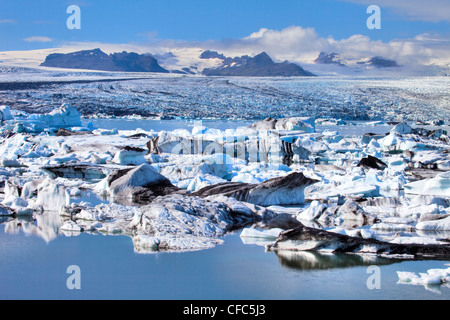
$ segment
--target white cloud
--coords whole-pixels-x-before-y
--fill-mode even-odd
[[[381,9],[387,8],[397,15],[405,17],[412,20],[429,21],[435,22],[444,21],[450,22],[450,0],[398,0],[394,1],[390,0],[340,0],[343,1],[350,2],[362,5],[370,5],[375,4],[381,7]]]
[[[54,40],[48,37],[42,36],[32,36],[34,37],[30,37],[23,39],[23,40],[27,42],[51,42]]]
[[[344,39],[337,40],[332,37],[324,38],[319,36],[313,28],[303,28],[299,26],[291,26],[281,30],[272,30],[264,28],[241,39],[222,41],[211,41],[207,43],[196,43],[195,46],[218,51],[228,56],[253,55],[265,51],[274,59],[278,61],[286,60],[300,64],[311,63],[317,58],[320,52],[336,52],[351,60],[355,60],[379,56],[396,60],[401,64],[415,63],[448,65],[450,61],[450,39],[438,35],[424,34],[419,35],[412,39],[398,39],[387,42],[379,40],[373,40],[368,36],[356,34]],[[183,46],[190,46],[186,42]]]
[[[154,39],[139,43],[116,44],[96,42],[82,42],[62,43],[55,52],[65,53],[98,48],[107,53],[111,53],[124,51],[142,53],[149,53],[163,55],[171,51],[177,56],[166,63],[175,64],[177,68],[188,67],[196,63],[207,63],[198,59],[203,50],[214,50],[227,56],[232,57],[247,55],[253,56],[265,51],[277,62],[286,60],[305,66],[312,64],[321,52],[335,52],[339,54],[350,64],[366,58],[377,56],[395,60],[400,64],[405,66],[430,65],[450,67],[450,39],[438,34],[422,33],[413,38],[392,40],[388,42],[373,40],[368,36],[356,34],[345,39],[321,38],[313,28],[305,28],[298,26],[291,26],[281,30],[274,30],[263,28],[241,39],[237,39],[202,41],[197,42]],[[53,41],[46,37],[30,37],[25,41]]]
[[[344,39],[337,40],[331,37],[327,38],[320,37],[313,28],[304,28],[297,26],[293,26],[280,30],[262,29],[234,43],[234,49],[239,48],[243,51],[254,54],[265,51],[274,58],[280,61],[287,60],[299,63],[312,63],[321,51],[338,53],[347,58],[356,60],[378,56],[396,60],[402,64],[414,63],[423,64],[433,64],[446,65],[450,64],[450,39],[434,34],[421,34],[412,39],[397,39],[386,42],[379,40],[373,40],[368,36],[356,34]]]

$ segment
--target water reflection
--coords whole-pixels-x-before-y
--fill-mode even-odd
[[[35,214],[34,217],[22,217],[10,219],[4,222],[5,226],[5,233],[12,234],[18,234],[21,230],[24,234],[36,236],[41,238],[48,243],[56,238],[60,235],[60,227],[62,226],[64,219],[60,216],[58,212],[47,211],[40,214]]]
[[[309,252],[301,251],[303,252],[285,251],[274,251],[281,265],[286,268],[291,269],[304,271],[305,270],[320,270],[342,268],[348,268],[364,266],[379,265],[387,265],[401,262],[400,260],[381,257],[373,255],[360,255],[329,253]]]

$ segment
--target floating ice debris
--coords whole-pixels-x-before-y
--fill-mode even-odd
[[[313,123],[306,119],[266,120],[252,127],[221,130],[198,126],[191,130],[180,129],[169,132],[149,132],[142,130],[111,130],[76,127],[56,129],[43,121],[47,117],[14,114],[15,118],[4,122],[0,139],[0,164],[7,165],[0,169],[0,177],[5,182],[0,215],[28,214],[40,221],[62,215],[75,223],[64,227],[112,234],[119,233],[129,235],[133,240],[136,252],[151,252],[155,250],[194,250],[211,247],[223,242],[222,236],[237,227],[252,225],[252,232],[265,232],[273,228],[294,229],[304,222],[315,229],[305,231],[311,238],[295,245],[297,239],[280,240],[276,246],[297,249],[390,254],[399,253],[421,258],[428,254],[437,255],[445,251],[445,239],[449,238],[450,199],[447,190],[447,175],[438,172],[450,162],[447,151],[449,143],[444,132],[413,128],[412,132],[400,127],[387,134],[374,134],[363,137],[345,135],[335,128],[321,133],[313,131]],[[88,189],[99,196],[102,206],[94,206],[85,202],[74,204],[72,197],[77,197]],[[75,118],[62,110],[53,113],[52,124],[76,124]],[[326,228],[350,238],[331,236],[316,239],[317,232]],[[53,226],[43,233],[49,240],[61,224],[49,224]],[[13,131],[15,125],[23,129],[24,134]],[[354,252],[344,243],[354,243]],[[432,237],[430,231],[439,233]]]
[[[319,203],[321,202],[314,200],[307,209],[301,212],[296,216],[297,220],[302,221],[312,221],[319,220],[327,209],[327,205]]]
[[[147,206],[141,207],[135,215],[128,228],[137,236],[135,246],[141,248],[155,248],[155,242],[159,250],[196,250],[210,248],[222,241],[218,238],[234,227],[256,221],[272,217],[273,214],[262,208],[253,207],[254,212],[249,206],[244,210],[234,207],[233,203],[219,197],[203,199],[197,197],[178,195],[171,195],[164,197],[159,197]],[[259,210],[266,213],[262,216],[258,214]]]
[[[409,194],[426,195],[430,195],[446,197],[450,197],[450,171],[448,172],[442,173],[431,179],[427,179],[419,181],[409,183],[404,185],[405,192]]]
[[[259,130],[280,130],[303,131],[309,133],[315,132],[315,119],[306,117],[295,117],[291,118],[276,119],[268,118],[262,121],[256,122],[249,127]]]
[[[233,159],[228,155],[220,153],[219,153],[208,156],[204,159],[204,160],[206,164],[210,167],[211,171],[212,174],[218,177],[226,179],[229,178],[233,170]]]
[[[148,143],[148,148],[151,153],[159,154],[163,154],[209,156],[214,156],[216,154],[224,154],[230,157],[249,162],[263,162],[291,164],[292,162],[296,163],[312,161],[309,158],[310,152],[297,143],[298,135],[292,136],[284,132],[258,131],[255,130],[247,135],[234,136],[227,132],[221,132],[217,135],[193,135],[177,134],[173,132],[160,132],[158,136],[151,139]]]
[[[274,240],[279,236],[280,232],[284,231],[283,229],[277,228],[266,230],[261,230],[253,228],[246,228],[241,232],[240,237],[259,238],[265,239]]]
[[[115,155],[112,161],[114,163],[129,166],[134,166],[143,164],[148,163],[145,157],[147,155],[148,151],[148,150],[142,148],[125,146],[127,147],[122,147],[118,148],[120,149]]]
[[[187,190],[191,192],[195,192],[205,187],[214,185],[227,182],[227,180],[225,180],[216,176],[209,174],[205,174],[203,175],[199,175],[195,178],[191,180],[191,181],[187,187]]]
[[[429,287],[435,285],[433,286],[448,285],[450,282],[450,268],[445,269],[430,269],[425,273],[421,273],[417,274],[413,272],[396,271],[399,279],[398,282],[399,284],[422,285],[428,289],[432,289]],[[437,292],[440,293],[439,289]]]
[[[67,220],[60,228],[60,230],[72,232],[82,232],[83,230],[77,223],[71,220]]]
[[[397,243],[382,241],[375,239],[358,237],[322,230],[301,225],[293,229],[282,232],[274,244],[267,247],[270,250],[312,251],[320,251],[325,250],[328,252],[353,253],[358,254],[374,254],[397,257],[400,256],[409,257],[413,259],[421,259],[446,258],[450,257],[450,246],[447,244],[437,244]]]
[[[436,216],[435,220],[423,221],[419,222],[416,226],[416,230],[427,231],[437,232],[442,231],[450,231],[450,216],[448,215],[436,215]]]
[[[368,167],[370,168],[382,170],[388,167],[384,162],[377,158],[370,155],[369,155],[366,157],[361,159],[361,160],[358,164],[358,166]]]
[[[403,122],[404,123],[401,123],[392,128],[390,132],[392,133],[403,134],[408,134],[412,133],[413,129],[408,124]]]
[[[14,214],[14,213],[11,209],[6,206],[0,204],[0,217],[5,216],[13,216]]]
[[[0,106],[0,123],[1,123],[5,121],[13,120],[14,119],[11,113],[10,107],[8,106]]]
[[[274,242],[282,231],[285,231],[279,228],[275,228],[266,230],[262,230],[254,228],[246,228],[241,231],[240,237],[244,244],[249,244],[266,245]]]
[[[107,181],[108,191],[110,196],[115,199],[124,199],[131,202],[148,201],[158,196],[170,194],[180,189],[172,185],[170,181],[149,164],[143,164],[139,166],[129,169],[120,170],[116,173],[112,173],[108,176]]]
[[[286,205],[301,204],[305,202],[304,189],[318,181],[305,177],[303,173],[295,172],[284,176],[271,179],[258,184],[250,184],[230,182],[206,187],[194,193],[194,195],[204,197],[219,194],[232,197],[238,200],[264,206],[275,205]]]
[[[37,206],[42,206],[43,209],[47,211],[53,211],[60,212],[62,208],[70,204],[70,196],[68,192],[64,187],[53,182],[51,179],[47,178],[40,183],[37,187],[37,198],[35,204]]]
[[[348,199],[343,205],[338,208],[336,212],[336,216],[346,221],[354,221],[359,222],[364,225],[371,225],[379,219],[377,217],[367,212],[362,208],[354,201]]]
[[[81,113],[74,107],[69,104],[63,104],[61,107],[45,114],[32,114],[24,118],[10,119],[13,117],[7,116],[8,120],[12,123],[12,131],[19,133],[38,133],[46,131],[50,132],[53,131],[58,131],[58,129],[62,128],[81,127]],[[10,128],[7,125],[4,129]]]

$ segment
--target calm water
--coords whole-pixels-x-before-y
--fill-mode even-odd
[[[168,299],[172,300],[225,299],[237,300],[246,299],[293,300],[318,299],[450,299],[450,289],[435,287],[428,290],[422,286],[399,285],[396,271],[426,272],[429,268],[446,268],[445,262],[439,261],[394,263],[386,259],[369,260],[350,255],[321,255],[309,253],[279,256],[272,252],[265,252],[264,247],[252,244],[244,244],[237,233],[224,237],[225,243],[209,250],[183,253],[159,253],[143,255],[134,252],[131,238],[124,236],[111,236],[83,234],[69,237],[62,235],[47,243],[41,238],[23,233],[9,234],[4,232],[4,224],[0,228],[0,299]],[[65,272],[70,265],[78,265],[81,271],[81,290],[69,290],[65,284],[69,275]],[[366,283],[371,274],[366,273],[369,264],[378,264],[381,268],[381,289],[369,290]]]
[[[265,251],[263,246],[243,243],[238,232],[224,237],[224,244],[208,250],[194,252],[141,254],[135,253],[132,241],[128,236],[108,236],[83,233],[77,236],[55,235],[45,238],[24,232],[20,227],[14,232],[10,232],[5,219],[0,221],[0,299],[193,299],[230,299],[235,300],[256,299],[279,300],[330,299],[450,299],[450,288],[416,286],[397,284],[398,278],[396,271],[424,272],[432,268],[447,268],[444,261],[410,261],[402,262],[349,255],[323,255],[310,253],[280,254]],[[145,130],[169,130],[192,127],[192,122],[180,120],[172,121],[146,121],[92,120],[95,126],[104,128],[130,130],[140,127]],[[70,265],[79,265],[81,272],[81,290],[69,290],[65,284],[70,275],[65,272]],[[366,283],[371,274],[367,273],[369,265],[379,265],[381,269],[381,289],[369,290]],[[206,122],[202,124],[211,128],[223,129],[242,126],[242,122]],[[89,201],[94,205],[101,202],[94,194],[85,194],[83,198],[74,201]],[[386,127],[376,126],[370,132],[385,132]],[[363,128],[348,126],[349,134]]]

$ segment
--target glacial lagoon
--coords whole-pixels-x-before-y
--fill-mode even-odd
[[[14,234],[6,233],[4,223],[0,229],[2,260],[0,264],[0,298],[5,300],[26,299],[139,299],[202,300],[206,299],[245,300],[260,300],[363,299],[401,300],[408,299],[450,299],[450,288],[438,286],[427,287],[398,284],[397,271],[424,272],[431,268],[446,268],[444,261],[417,261],[395,262],[384,259],[366,259],[352,255],[339,256],[314,253],[295,253],[279,256],[272,252],[265,252],[264,247],[253,244],[244,244],[238,232],[224,237],[224,244],[208,250],[180,253],[167,253],[139,254],[134,252],[131,238],[124,236],[108,236],[83,233],[76,236],[59,236],[48,243],[38,236],[28,235],[20,231]],[[79,265],[81,272],[81,290],[69,290],[65,284],[69,276],[66,272],[69,265]],[[381,277],[381,289],[368,289],[367,282],[371,274],[367,272],[369,265],[380,265]]]
[[[402,299],[450,299],[450,288],[444,285],[414,285],[399,283],[398,271],[424,273],[429,269],[448,269],[448,261],[431,260],[425,261],[411,261],[380,257],[372,255],[336,254],[317,252],[267,252],[263,244],[240,237],[242,229],[238,229],[221,237],[222,243],[208,249],[183,252],[159,252],[143,253],[135,250],[132,238],[119,234],[115,235],[98,232],[57,232],[58,222],[41,223],[25,218],[12,219],[4,217],[0,226],[0,257],[0,298],[5,299],[217,299],[262,299],[277,300],[328,299]],[[150,129],[156,130],[192,129],[193,122],[184,120],[169,120],[84,119],[85,124],[92,121],[93,126],[111,130],[119,127],[125,130]],[[316,126],[318,132],[336,129],[349,135],[359,134],[368,131],[381,134],[389,132],[392,126],[381,123],[364,125],[360,123],[352,126]],[[69,276],[66,269],[73,264],[81,269],[81,290],[69,290],[66,282]],[[73,202],[89,202],[93,205],[109,202],[92,192],[83,192],[71,198]],[[380,268],[379,288],[370,287],[371,275],[369,267],[374,265]],[[233,127],[229,122],[206,120],[202,124],[210,128],[220,129]],[[234,122],[235,127],[242,126],[243,122]]]

